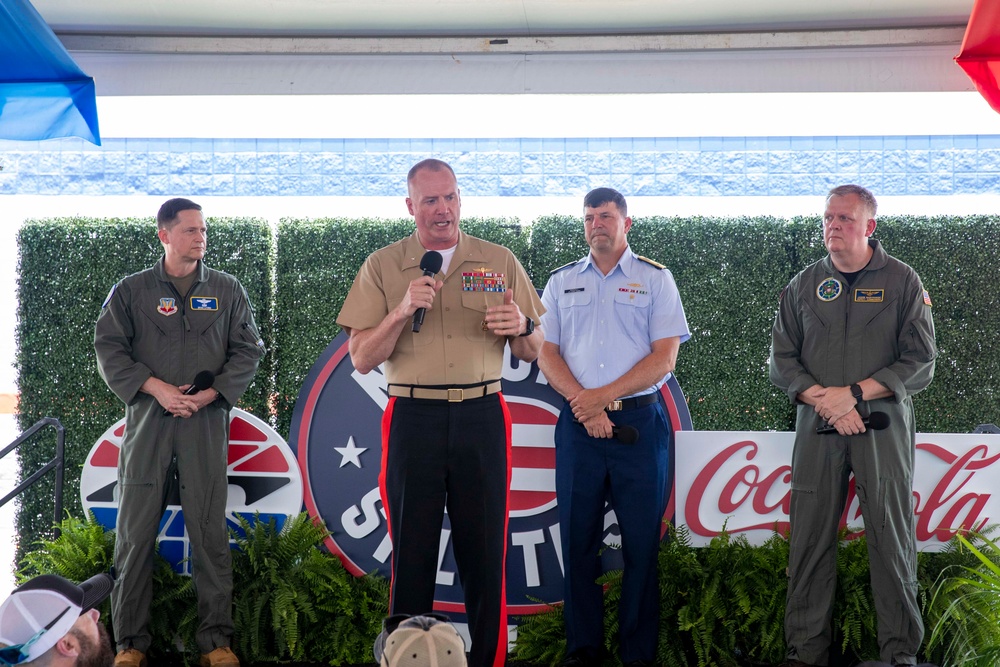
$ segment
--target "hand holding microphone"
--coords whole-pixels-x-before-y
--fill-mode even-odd
[[[614,426],[612,430],[614,438],[621,443],[629,445],[634,444],[639,440],[639,431],[634,427],[630,425],[624,425],[622,426]]]
[[[612,425],[612,437],[622,444],[631,445],[636,443],[639,438],[639,431],[634,427],[630,425],[621,425],[623,426]],[[578,424],[586,428],[584,424],[578,420],[574,419],[574,423]]]
[[[866,429],[878,430],[882,430],[886,428],[890,425],[890,418],[888,414],[884,412],[872,412],[868,417],[862,417],[862,421]],[[838,432],[835,426],[826,423],[824,426],[817,427],[816,434],[834,434]]]
[[[204,390],[211,388],[214,384],[215,376],[211,371],[205,370],[198,373],[195,377],[192,383],[181,395],[192,395]],[[164,407],[163,412],[163,416],[168,416],[172,413]]]
[[[440,271],[443,263],[443,257],[439,252],[433,250],[425,252],[420,262],[420,267],[425,277],[433,277]],[[426,308],[418,308],[414,313],[412,323],[412,332],[416,333],[420,331],[422,325],[425,317]]]

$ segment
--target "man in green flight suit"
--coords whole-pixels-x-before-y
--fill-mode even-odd
[[[112,596],[112,612],[117,648],[115,667],[144,667],[151,638],[148,628],[155,540],[166,501],[167,480],[176,468],[185,523],[192,550],[192,572],[198,598],[199,626],[196,636],[203,667],[239,667],[230,645],[233,632],[231,559],[225,517],[228,490],[227,471],[229,412],[252,380],[264,350],[245,290],[234,276],[208,268],[203,261],[207,245],[207,227],[199,204],[178,197],[163,204],[157,215],[157,235],[164,249],[164,257],[153,267],[127,277],[112,288],[96,324],[95,341],[99,372],[112,391],[126,404],[126,429],[118,464],[119,506],[114,564],[118,576]],[[210,387],[191,393],[194,377],[215,376]]]
[[[801,271],[783,291],[772,335],[770,378],[797,406],[796,434],[792,460],[789,579],[785,621],[788,667],[827,666],[832,634],[831,618],[835,590],[838,529],[852,471],[865,526],[882,661],[894,665],[914,665],[924,634],[917,594],[915,520],[911,495],[915,446],[915,419],[911,397],[932,382],[936,354],[930,297],[913,269],[887,254],[878,241],[870,238],[875,229],[876,200],[866,188],[846,184],[829,191],[823,222],[823,241],[830,255]],[[890,424],[883,430],[867,428],[864,419],[875,411],[887,414]]]

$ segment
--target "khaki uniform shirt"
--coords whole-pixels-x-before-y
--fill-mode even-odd
[[[500,285],[514,291],[514,298],[522,313],[537,323],[544,310],[536,291],[520,263],[508,249],[460,232],[458,244],[447,274],[435,276],[445,282],[426,315],[420,332],[414,333],[410,324],[406,325],[385,365],[385,373],[389,384],[456,386],[500,379],[506,338],[485,330],[483,325],[486,308],[503,304],[503,291],[482,291],[482,285],[502,278]],[[337,319],[339,326],[363,330],[375,327],[403,300],[410,282],[423,274],[419,266],[425,251],[415,234],[372,253],[359,271]],[[466,284],[463,290],[463,274],[467,274]]]

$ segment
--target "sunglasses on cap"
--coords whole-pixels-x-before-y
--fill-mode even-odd
[[[48,631],[68,612],[70,611],[71,607],[67,607],[47,625],[39,630],[30,638],[25,642],[0,649],[0,663],[8,665],[17,665],[28,660],[31,647]]]

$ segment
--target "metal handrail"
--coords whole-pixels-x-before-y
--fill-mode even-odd
[[[16,449],[42,429],[48,426],[55,426],[57,434],[55,458],[49,461],[0,500],[0,506],[3,506],[33,484],[50,470],[55,469],[55,487],[54,536],[58,538],[61,532],[59,526],[62,516],[62,502],[64,467],[65,429],[57,418],[47,417],[37,422],[17,438],[0,452],[0,460]]]

